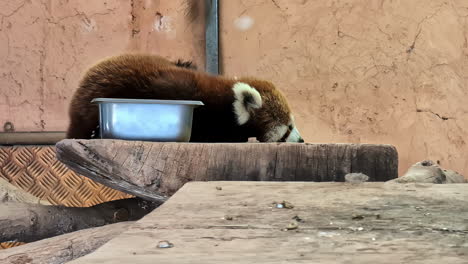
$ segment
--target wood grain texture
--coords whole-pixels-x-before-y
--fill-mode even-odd
[[[88,254],[92,252],[117,235],[128,229],[129,226],[135,222],[129,221],[98,227],[90,228],[50,238],[19,246],[6,250],[0,250],[0,263],[17,263],[40,264],[59,264],[64,263]]]
[[[361,172],[369,176],[369,181],[385,181],[397,178],[398,164],[398,155],[396,149],[389,145],[357,144],[336,144],[240,143],[236,144],[222,143],[166,143],[114,140],[107,139],[99,140],[76,140],[66,139],[57,143],[57,158],[72,170],[95,181],[124,192],[147,199],[158,201],[164,201],[186,183],[192,181],[334,181],[344,181],[344,175],[353,172]]]
[[[435,185],[431,184],[364,183],[358,184],[343,183],[249,182],[195,182],[187,184],[160,207],[137,222],[125,232],[111,240],[93,253],[69,263],[75,264],[112,263],[231,263],[432,263],[468,263],[468,184]],[[272,203],[287,200],[293,205],[293,209],[277,209]],[[297,217],[301,219],[296,230],[283,231]],[[166,240],[175,246],[166,249],[158,248],[158,242]]]
[[[132,221],[137,220],[153,210],[157,206],[153,203],[144,201],[139,198],[126,199],[108,202],[90,207],[80,208],[34,204],[11,202],[0,203],[0,242],[11,241],[30,242],[71,232],[88,228],[102,226],[108,224],[125,221]]]

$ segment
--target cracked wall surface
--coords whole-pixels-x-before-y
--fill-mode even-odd
[[[65,131],[68,121],[67,109],[69,101],[84,70],[95,62],[105,57],[128,51],[138,51],[159,53],[170,58],[188,57],[193,59],[199,66],[203,67],[204,42],[203,19],[192,20],[186,15],[189,1],[180,0],[170,1],[136,0],[79,1],[57,0],[10,0],[0,2],[0,124],[3,129],[5,122],[11,122],[16,131]]]
[[[244,0],[240,1],[221,1],[221,30],[223,70],[228,75],[254,75],[274,81],[292,103],[299,128],[308,142],[388,143],[398,147],[401,174],[413,163],[428,158],[439,161],[442,166],[456,170],[468,176],[468,160],[464,157],[468,152],[468,86],[468,1],[460,0],[393,1],[387,0],[333,0],[329,1],[309,0]],[[239,27],[239,20],[252,20],[250,28]]]
[[[240,0],[236,1],[220,1],[220,36],[223,73],[233,76],[252,75],[272,80],[288,97],[296,114],[297,125],[308,142],[388,143],[397,146],[400,157],[400,173],[404,172],[410,164],[428,158],[440,161],[441,165],[468,174],[466,135],[468,131],[468,95],[468,2],[464,0],[424,0],[420,1],[362,0]],[[101,58],[125,51],[135,50],[158,53],[173,58],[192,58],[200,68],[204,68],[204,41],[202,1],[178,0],[165,1],[147,0],[70,1],[63,0],[10,0],[0,2],[0,126],[10,120],[17,131],[63,131],[68,123],[67,105],[84,69]],[[199,8],[188,8],[196,2]]]

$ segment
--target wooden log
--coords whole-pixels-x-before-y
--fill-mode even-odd
[[[18,202],[31,203],[36,204],[50,205],[52,204],[47,201],[43,200],[30,194],[11,184],[9,182],[2,178],[0,178],[0,202]]]
[[[111,240],[93,253],[70,262],[70,264],[153,263],[204,263],[338,263],[467,263],[468,243],[468,184],[429,184],[363,183],[359,184],[330,182],[326,183],[264,182],[193,182],[185,185],[163,205],[134,224],[125,232]],[[160,240],[172,244],[173,248],[160,248]],[[274,204],[288,202],[286,207],[279,208]]]
[[[124,221],[133,221],[139,219],[143,216],[151,211],[157,206],[152,203],[142,200],[139,198],[133,198],[129,199],[118,200],[96,205],[92,207],[80,208],[21,203],[12,202],[4,203],[0,203],[0,237],[2,242],[7,241],[13,241],[30,242],[83,229]]]
[[[157,201],[164,201],[186,183],[192,181],[337,181],[344,181],[344,175],[354,172],[367,174],[369,181],[387,181],[398,177],[398,156],[395,147],[388,145],[358,144],[332,144],[244,143],[237,144],[221,143],[166,143],[112,140],[77,140],[65,139],[56,144],[57,158],[72,170],[93,180],[118,190],[146,199]]]
[[[38,241],[5,250],[0,250],[0,263],[6,263],[53,264],[59,264],[67,262],[88,254],[92,252],[114,237],[126,230],[135,222],[129,221],[104,226],[100,227],[90,228]]]

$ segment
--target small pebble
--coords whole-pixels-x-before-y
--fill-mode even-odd
[[[159,248],[172,248],[174,245],[168,241],[166,240],[162,240],[164,241],[160,241],[157,246]]]
[[[304,221],[304,220],[300,218],[300,217],[296,215],[296,217],[295,215],[292,219],[298,222],[303,223]]]
[[[224,218],[225,220],[229,220],[229,221],[233,220],[233,217],[228,215],[227,214]]]
[[[296,222],[292,222],[285,228],[288,230],[294,230],[298,228],[298,223]]]
[[[351,183],[361,183],[365,182],[369,180],[369,177],[366,175],[362,173],[349,173],[345,175],[345,181]]]
[[[287,201],[284,201],[280,203],[274,202],[276,208],[281,209],[283,208],[290,209],[294,208],[294,205],[291,203]]]
[[[352,218],[352,220],[360,220],[364,219],[364,216],[360,215],[353,215]]]
[[[349,227],[349,229],[351,229],[353,231],[361,231],[365,229],[362,227]]]

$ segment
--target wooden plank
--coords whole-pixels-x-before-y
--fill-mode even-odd
[[[15,247],[8,250],[0,250],[0,263],[23,263],[38,264],[42,263],[53,264],[59,264],[64,263],[88,254],[125,230],[127,230],[130,225],[134,223],[132,220],[127,222],[122,222],[99,227],[85,229],[62,235]]]
[[[118,190],[150,200],[164,201],[186,183],[192,181],[343,181],[345,174],[353,172],[365,172],[371,181],[385,181],[397,178],[398,166],[398,155],[396,149],[390,145],[356,144],[336,144],[240,143],[235,144],[223,143],[171,143],[112,140],[77,140],[65,139],[56,144],[58,159],[76,172],[93,180]]]
[[[443,185],[419,184],[371,183],[354,184],[346,183],[262,182],[195,182],[187,184],[165,203],[137,222],[125,232],[110,241],[93,253],[71,262],[75,264],[110,263],[259,263],[452,263],[468,263],[468,184],[449,184]],[[301,219],[296,230],[283,231],[297,215]],[[290,209],[278,209],[271,203],[289,201],[294,207]],[[158,243],[165,240],[173,244],[172,248],[158,248]],[[232,220],[226,220],[226,215],[232,216]]]

